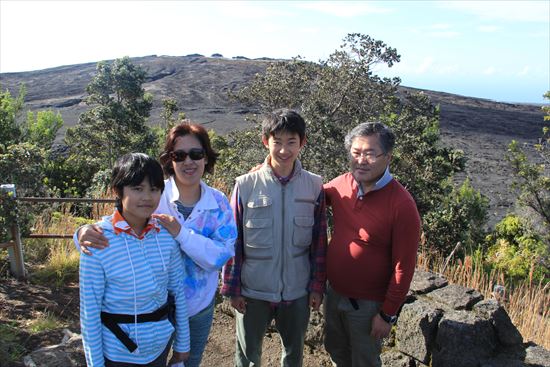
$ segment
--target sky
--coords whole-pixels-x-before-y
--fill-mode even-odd
[[[366,34],[398,50],[402,60],[390,69],[379,65],[375,71],[379,76],[400,77],[402,85],[506,102],[547,103],[542,96],[550,87],[550,0],[522,1],[298,1],[81,1],[54,1],[0,0],[0,73],[36,70],[59,66],[113,59],[128,56],[164,55],[179,56],[197,53],[207,56],[217,53],[229,58],[237,56],[284,58],[299,56],[311,61],[324,60],[339,47],[347,33]]]

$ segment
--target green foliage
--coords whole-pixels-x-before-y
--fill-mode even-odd
[[[30,111],[27,113],[26,136],[25,140],[45,149],[50,149],[58,131],[63,125],[63,120],[60,113],[56,113],[51,110],[47,110],[45,111],[39,111],[35,113]]]
[[[464,254],[465,250],[469,249],[468,253],[473,253],[478,246],[483,243],[484,236],[483,227],[487,219],[488,199],[482,195],[471,186],[469,180],[466,180],[460,188],[453,187],[449,194],[442,197],[442,202],[434,209],[427,212],[423,218],[423,229],[430,248],[435,249],[445,254],[449,254],[459,241],[461,244],[457,254]]]
[[[450,179],[455,172],[461,172],[465,166],[465,161],[462,151],[455,150],[442,146],[440,141],[439,120],[439,109],[433,106],[427,96],[423,94],[417,94],[411,95],[406,93],[401,101],[394,100],[386,106],[386,112],[379,118],[382,122],[391,127],[396,136],[396,146],[393,154],[391,166],[393,174],[400,182],[406,186],[413,195],[420,213],[426,214],[432,211],[441,210],[441,203],[453,189]],[[431,239],[435,233],[427,238]]]
[[[461,151],[453,150],[441,145],[439,131],[439,111],[424,94],[397,96],[398,78],[390,79],[377,77],[372,70],[375,65],[384,64],[390,67],[401,59],[396,50],[368,36],[360,34],[348,34],[340,49],[333,52],[326,60],[314,63],[296,59],[271,64],[264,74],[256,76],[250,85],[237,92],[233,97],[244,103],[259,107],[261,113],[284,107],[297,109],[307,122],[307,141],[300,158],[305,168],[320,174],[327,180],[334,178],[347,170],[349,155],[344,146],[344,138],[348,131],[361,122],[379,120],[391,127],[395,132],[397,141],[392,163],[392,172],[409,190],[415,198],[421,215],[430,220],[424,228],[427,233],[426,240],[429,247],[448,251],[459,241],[473,242],[477,237],[471,232],[482,229],[485,215],[477,212],[487,209],[480,196],[467,195],[468,190],[475,191],[469,186],[462,192],[454,188],[451,179],[454,173],[464,170],[465,160]],[[215,175],[231,188],[235,177],[248,171],[263,160],[267,152],[261,144],[259,124],[260,116],[254,115],[251,119],[255,126],[249,130],[230,133],[226,140],[217,142],[221,147],[222,156]]]
[[[152,105],[152,96],[144,91],[142,85],[145,81],[146,73],[142,68],[131,63],[128,57],[116,60],[112,63],[100,62],[97,66],[97,73],[86,89],[89,95],[85,102],[93,108],[80,115],[78,126],[68,129],[65,140],[73,155],[86,158],[93,169],[111,168],[117,158],[125,153],[138,151],[143,152],[158,151],[155,135],[146,124],[146,120],[149,116]]]
[[[36,144],[29,136],[40,132],[45,133],[46,126],[62,126],[62,120],[56,116],[52,121],[49,114],[40,114],[40,117],[26,125],[20,125],[17,121],[22,108],[26,88],[21,87],[18,97],[14,98],[8,91],[0,93],[0,171],[1,183],[15,184],[17,196],[45,196],[48,191],[43,182],[44,178],[43,168],[45,163],[46,150],[43,145]],[[17,221],[23,235],[28,234],[30,230],[30,225],[34,215],[40,211],[41,206],[17,205],[10,193],[0,192],[0,241],[11,239],[10,228]],[[42,141],[47,143],[49,137],[45,136]],[[50,124],[53,120],[56,123]]]
[[[0,154],[0,177],[2,177],[3,182],[15,184],[16,190],[18,196],[46,196],[47,190],[43,183],[44,174],[42,169],[44,161],[44,150],[31,143],[26,142],[8,146],[4,153]],[[0,209],[0,240],[7,238],[9,226],[15,221],[19,224],[22,235],[26,235],[30,232],[30,228],[34,215],[40,211],[41,206],[37,205],[32,206],[28,205],[18,204],[16,210],[14,201],[9,199],[5,194],[1,194]]]
[[[164,123],[163,127],[166,132],[176,125],[177,119],[174,115],[179,109],[178,105],[176,100],[172,98],[163,99],[163,110],[160,115]]]
[[[507,157],[512,167],[515,177],[513,185],[520,190],[519,203],[529,208],[542,222],[547,233],[550,222],[550,178],[545,171],[546,167],[544,162],[539,164],[530,162],[526,154],[517,141],[512,141],[509,146]],[[546,145],[549,139],[547,130],[544,135],[545,142],[535,147],[539,152],[543,158],[549,158]]]
[[[11,234],[10,229],[13,224],[17,222],[18,215],[16,202],[13,197],[13,193],[0,190],[0,242],[5,242],[11,239]]]
[[[301,161],[307,169],[331,178],[341,173],[347,165],[347,154],[342,143],[345,135],[351,128],[361,122],[378,117],[383,111],[387,103],[393,99],[399,79],[380,78],[373,74],[372,68],[378,64],[385,64],[390,67],[401,59],[396,50],[368,36],[354,33],[345,38],[340,50],[334,51],[327,60],[316,63],[309,62],[296,58],[289,62],[285,61],[275,63],[268,67],[265,74],[257,75],[250,84],[233,96],[242,102],[255,106],[259,106],[262,113],[284,107],[299,110],[306,121],[309,144],[302,150]],[[236,165],[240,167],[240,172],[247,172],[252,163],[257,165],[259,157],[266,156],[258,139],[259,130],[256,126],[256,134],[242,136],[235,131],[229,139],[246,140],[244,147],[248,147],[245,155],[237,157]],[[251,119],[258,125],[260,116],[255,116]],[[253,157],[252,162],[246,160]]]
[[[487,236],[486,241],[488,245],[488,253],[485,259],[489,265],[501,271],[514,280],[529,279],[546,282],[550,281],[550,272],[549,263],[550,255],[546,244],[542,237],[533,230],[521,217],[510,214],[497,224],[493,233]]]
[[[22,86],[17,97],[13,98],[8,90],[1,92],[0,90],[0,153],[4,153],[8,146],[18,143],[20,140],[21,134],[21,130],[17,122],[17,117],[22,108],[25,94],[25,88]],[[1,91],[1,84],[0,89]]]

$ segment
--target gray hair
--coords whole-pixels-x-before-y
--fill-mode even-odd
[[[378,135],[380,144],[384,154],[386,154],[392,151],[395,143],[395,136],[391,129],[385,125],[379,122],[366,122],[358,125],[349,132],[345,137],[344,141],[346,150],[350,150],[354,139],[358,137]]]

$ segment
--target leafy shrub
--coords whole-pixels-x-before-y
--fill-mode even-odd
[[[521,217],[513,214],[509,214],[500,222],[496,226],[494,231],[485,238],[488,245],[488,253],[485,259],[489,265],[501,271],[514,280],[527,279],[546,282],[550,281],[550,274],[549,265],[550,255],[546,244],[539,234],[533,231]]]

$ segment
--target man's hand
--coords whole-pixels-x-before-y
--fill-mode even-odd
[[[386,337],[389,336],[391,329],[391,325],[382,319],[380,315],[378,313],[373,317],[372,321],[372,325],[371,336],[378,339],[381,339]]]
[[[77,237],[81,251],[87,255],[92,255],[88,248],[88,247],[100,249],[103,249],[109,246],[107,238],[103,234],[102,228],[94,224],[83,226],[78,232]]]
[[[315,292],[311,292],[309,295],[309,306],[315,311],[319,311],[320,305],[322,304],[323,296],[322,294]]]
[[[188,360],[190,353],[188,352],[179,352],[173,351],[172,357],[171,358],[168,364],[168,366],[171,366],[180,362],[183,362]]]
[[[246,312],[246,302],[245,298],[241,296],[236,296],[238,297],[231,297],[230,302],[232,307],[236,310],[242,314],[245,314]]]
[[[152,214],[152,217],[158,219],[158,220],[162,226],[164,226],[173,237],[177,237],[181,229],[181,225],[176,218],[170,215],[166,214]]]

